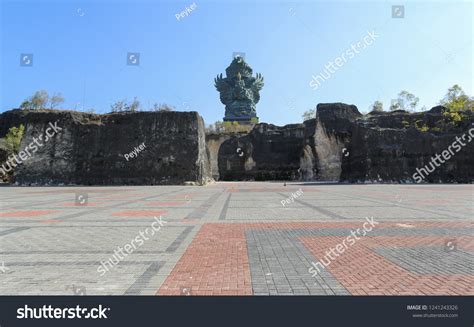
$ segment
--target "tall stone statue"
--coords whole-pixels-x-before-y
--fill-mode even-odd
[[[225,106],[225,114],[224,121],[235,121],[244,123],[248,123],[258,121],[256,110],[256,104],[260,99],[259,91],[263,88],[264,83],[263,78],[260,74],[256,74],[256,78],[252,76],[252,68],[241,57],[237,56],[226,70],[226,76],[224,79],[220,73],[215,79],[215,86],[220,95],[220,100]]]

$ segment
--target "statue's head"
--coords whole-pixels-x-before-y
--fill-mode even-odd
[[[237,74],[239,74],[243,77],[248,77],[252,76],[252,71],[251,67],[247,64],[243,58],[239,56],[235,56],[233,60],[229,67],[226,70],[226,74],[228,78],[232,78],[237,77]]]

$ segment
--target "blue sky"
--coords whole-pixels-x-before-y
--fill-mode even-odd
[[[469,94],[473,96],[473,2],[435,2],[417,1],[399,2],[373,1],[369,2],[351,1],[328,2],[316,1],[292,2],[266,1],[84,1],[1,1],[1,41],[0,112],[16,107],[36,90],[44,89],[51,93],[61,93],[66,99],[63,108],[93,108],[99,113],[110,112],[110,104],[117,100],[138,98],[145,108],[156,102],[173,105],[180,111],[197,110],[208,124],[223,118],[224,110],[212,80],[230,64],[233,52],[245,52],[247,61],[256,73],[261,73],[266,81],[256,110],[261,121],[280,125],[299,122],[304,111],[324,102],[343,102],[355,105],[364,112],[376,100],[382,101],[387,109],[400,90],[405,89],[420,97],[420,106],[432,107],[443,97],[449,87],[457,83]],[[353,58],[349,60],[315,91],[309,86],[312,76],[324,71],[324,66],[367,35],[367,31],[374,31],[380,36]],[[126,66],[127,52],[140,52],[140,66]],[[391,18],[392,5],[404,4],[405,18]],[[20,67],[21,53],[33,53],[33,67]],[[175,16],[194,2],[198,6],[186,17],[177,20]]]

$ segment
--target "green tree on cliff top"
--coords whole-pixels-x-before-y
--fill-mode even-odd
[[[308,110],[304,112],[302,116],[304,122],[311,119],[316,118],[316,108],[315,108]]]
[[[60,94],[56,94],[50,97],[47,91],[43,90],[35,92],[32,96],[24,100],[20,106],[20,109],[30,110],[33,109],[39,110],[41,109],[45,109],[49,107],[49,109],[55,109],[59,104],[63,103],[65,99]]]
[[[383,108],[383,104],[382,102],[377,100],[377,101],[374,102],[371,107],[371,111],[381,112],[384,111]]]
[[[474,111],[474,98],[467,95],[465,93],[459,85],[455,84],[455,85],[448,89],[448,91],[444,98],[438,103],[446,108],[446,110],[443,115],[453,122],[460,122],[466,117],[460,112],[469,110]]]
[[[417,104],[418,106],[419,98],[414,95],[406,90],[402,90],[398,95],[397,100],[393,101],[390,107],[391,112],[392,111],[396,110],[415,111]]]

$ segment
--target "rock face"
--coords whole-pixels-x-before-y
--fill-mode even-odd
[[[402,111],[390,112],[373,112],[364,116],[359,112],[356,106],[340,103],[318,104],[316,118],[300,124],[294,124],[281,127],[267,124],[257,124],[249,134],[233,135],[222,138],[220,144],[208,139],[208,149],[212,158],[217,158],[218,174],[214,171],[213,175],[223,180],[299,180],[365,182],[420,182],[413,174],[425,171],[425,165],[429,165],[433,157],[448,149],[457,138],[465,135],[463,141],[466,145],[433,171],[423,175],[423,182],[464,182],[470,183],[474,181],[474,142],[468,142],[469,136],[474,140],[474,115],[470,111],[462,113],[467,117],[462,122],[454,123],[446,120],[442,113],[444,108],[436,107],[427,112],[411,113]]]
[[[317,155],[318,180],[331,181],[339,181],[342,170],[342,163],[343,155],[346,155],[345,144],[349,142],[351,138],[352,130],[354,127],[354,121],[358,118],[362,116],[359,112],[356,106],[339,103],[331,104],[318,104],[317,108],[315,132],[314,137],[315,152]]]
[[[298,180],[302,179],[311,180],[316,174],[316,164],[313,141],[314,137],[314,120],[301,124],[294,124],[281,127],[269,124],[257,124],[248,135],[233,135],[223,142],[218,151],[218,167],[221,180]]]
[[[210,164],[210,174],[214,180],[219,180],[220,178],[218,162],[218,155],[221,144],[232,137],[229,135],[211,134],[206,136],[207,148],[207,152]]]
[[[205,135],[203,119],[195,112],[144,112],[97,115],[68,111],[33,111],[13,110],[0,114],[0,138],[4,137],[9,128],[23,124],[27,127],[19,149],[29,148],[32,153],[14,170],[13,181],[23,185],[36,184],[121,185],[204,184],[213,178],[223,180],[285,180],[369,182],[474,182],[474,140],[474,114],[470,111],[464,112],[465,120],[455,123],[444,117],[442,107],[436,107],[427,112],[409,114],[403,111],[389,112],[373,112],[363,116],[353,104],[318,104],[316,118],[300,124],[292,124],[281,127],[269,124],[257,124],[249,133]],[[449,154],[449,149],[453,152],[449,159],[434,166],[432,157]],[[47,138],[47,130],[51,131],[51,124],[57,124],[57,132]],[[0,164],[6,159],[7,153],[0,145]],[[36,140],[43,144],[34,151],[31,146]],[[423,178],[415,178],[415,173]]]
[[[25,161],[15,169],[13,181],[22,184],[64,184],[93,185],[138,185],[181,184],[187,181],[202,185],[210,180],[209,162],[206,151],[203,119],[195,112],[146,112],[97,115],[68,111],[31,111],[13,110],[0,115],[0,136],[4,135],[9,127],[24,123],[26,128],[20,149],[30,146],[34,142],[34,138],[43,145]],[[46,141],[46,131],[50,125],[56,123],[60,130]],[[39,135],[43,136],[42,141],[38,141]]]
[[[355,119],[362,116],[355,106],[338,103],[332,104],[319,104],[317,108],[317,117],[300,124],[292,124],[281,127],[269,124],[257,124],[249,134],[228,136],[217,150],[215,142],[209,147],[211,140],[208,139],[208,151],[217,153],[219,174],[221,180],[264,180],[339,181],[342,170],[342,150],[350,139]]]
[[[474,139],[474,116],[472,112],[465,111],[466,119],[458,123],[447,122],[442,113],[442,107],[436,107],[427,112],[411,114],[403,111],[398,111],[390,113],[374,113],[354,119],[349,125],[351,130],[351,136],[346,143],[349,155],[343,158],[341,177],[342,181],[356,182],[365,181],[392,182],[420,182],[412,175],[425,169],[426,164],[433,171],[423,175],[423,182],[457,182],[472,183],[474,179],[474,142],[468,142],[469,138]],[[442,163],[433,170],[430,164],[432,157],[449,150],[450,146],[454,155],[450,155],[450,159]],[[459,146],[459,151],[452,147],[453,142],[457,142],[455,137],[459,137],[466,146]],[[460,138],[464,135],[464,139]]]
[[[9,153],[8,149],[5,142],[4,141],[0,139],[0,164],[1,164],[7,161]],[[0,169],[0,182],[7,181],[9,176],[8,172],[2,172]],[[0,168],[1,170],[1,165]]]

